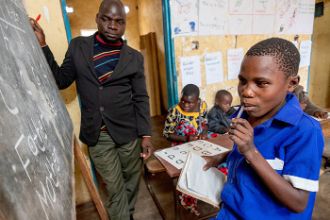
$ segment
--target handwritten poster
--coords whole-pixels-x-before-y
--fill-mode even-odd
[[[196,153],[197,154],[201,156],[210,156],[219,154],[228,151],[228,149],[216,144],[203,140],[197,140],[172,147],[163,149],[164,150],[157,151],[155,152],[156,156],[160,157],[165,160],[178,169],[182,169],[189,153],[190,152]]]
[[[300,44],[300,56],[301,60],[300,61],[300,67],[306,67],[310,65],[311,48],[312,44],[311,40],[305,40],[307,41],[302,41]]]
[[[198,0],[170,0],[171,15],[172,31],[172,36],[175,36],[194,35],[198,33]]]
[[[181,57],[180,59],[180,63],[182,78],[182,87],[183,87],[188,84],[194,84],[200,87],[201,85],[201,76],[200,57],[198,56],[193,56],[189,57]]]
[[[239,48],[235,49],[228,49],[227,52],[228,71],[228,80],[238,79],[237,78],[239,73],[242,60],[243,60],[244,54],[243,48]]]
[[[223,82],[224,78],[222,58],[222,54],[221,52],[217,52],[215,53],[209,53],[205,55],[204,60],[206,76],[206,80],[207,84],[209,84]]]
[[[227,12],[228,5],[228,1],[226,0],[200,0],[199,3],[199,34],[202,35],[223,35],[227,33],[228,25],[228,21],[227,23],[228,16],[226,16]]]

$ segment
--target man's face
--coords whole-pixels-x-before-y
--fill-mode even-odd
[[[197,112],[199,109],[199,105],[198,107],[199,101],[199,100],[197,96],[193,95],[188,95],[190,96],[182,96],[180,101],[179,105],[182,110],[186,112]]]
[[[244,58],[239,75],[238,91],[242,105],[244,106],[244,110],[248,113],[249,117],[252,121],[264,121],[272,117],[281,107],[285,102],[285,98],[288,92],[292,92],[294,88],[293,82],[296,77],[286,76],[283,71],[279,70],[278,66],[275,60],[272,56],[249,56]]]
[[[99,12],[96,16],[96,21],[98,29],[98,31],[104,39],[104,40],[111,41],[115,41],[121,38],[123,35],[125,31],[126,23],[126,17],[123,5],[118,2],[113,1],[109,1],[105,3],[104,3],[102,7],[100,8]]]
[[[227,113],[230,109],[232,101],[232,97],[229,95],[222,95],[216,99],[216,103],[223,112]]]

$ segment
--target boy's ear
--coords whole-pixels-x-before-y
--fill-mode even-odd
[[[298,76],[289,76],[289,83],[288,90],[289,92],[293,92],[298,85],[299,85],[300,77]]]

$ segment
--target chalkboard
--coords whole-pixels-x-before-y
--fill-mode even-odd
[[[64,220],[75,219],[75,211],[73,185],[73,126],[59,93],[53,77],[39,45],[30,26],[27,15],[21,0],[0,0],[0,139],[0,219],[12,220],[39,219],[59,219]]]

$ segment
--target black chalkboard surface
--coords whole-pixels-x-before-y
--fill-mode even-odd
[[[32,30],[25,10],[21,0],[0,0],[0,219],[31,220],[43,219],[47,220],[56,219],[66,220],[75,218],[75,211],[73,187],[73,127],[65,106],[62,101],[47,63]]]

